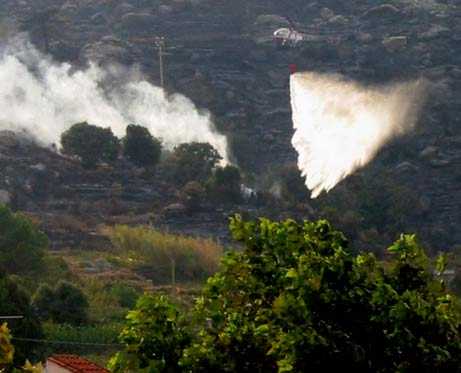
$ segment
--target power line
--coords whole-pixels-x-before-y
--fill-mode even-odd
[[[0,316],[0,320],[5,320],[18,319],[22,319],[25,317],[20,315],[15,315],[13,316]]]
[[[85,346],[91,346],[96,347],[94,346],[107,347],[120,347],[124,346],[122,344],[110,343],[100,343],[82,342],[70,341],[50,340],[46,339],[30,338],[12,337],[13,340],[21,341],[26,342],[30,342],[48,344],[70,345]]]

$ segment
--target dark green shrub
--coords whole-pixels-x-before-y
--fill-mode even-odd
[[[48,245],[48,240],[45,234],[39,231],[35,225],[26,217],[20,213],[14,213],[6,206],[0,204],[0,270],[4,270],[7,273],[12,274],[27,273],[37,271],[43,268],[43,261],[44,251]]]
[[[84,168],[94,168],[98,162],[112,162],[117,158],[119,149],[119,140],[113,134],[110,128],[103,128],[83,122],[74,125],[61,135],[62,153],[79,157]]]
[[[239,169],[229,165],[224,167],[217,167],[214,171],[212,176],[207,183],[208,191],[213,199],[218,202],[239,203],[242,198],[241,188],[242,178]]]
[[[87,310],[89,305],[85,296],[81,290],[72,284],[66,281],[60,281],[53,289],[49,285],[43,284],[39,287],[33,299],[33,304],[42,320],[51,320],[57,323],[63,323],[75,325],[81,325],[87,321]]]
[[[180,185],[183,185],[190,181],[194,181],[205,182],[211,175],[213,170],[221,159],[221,157],[217,151],[209,143],[199,143],[195,142],[182,144],[176,147],[166,162],[165,168],[169,178],[176,183]]]
[[[142,126],[132,124],[127,127],[126,131],[126,135],[123,140],[123,155],[139,167],[153,167],[157,165],[160,159],[162,147],[161,141],[153,137],[148,130],[148,129]]]

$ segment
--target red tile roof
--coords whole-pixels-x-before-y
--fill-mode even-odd
[[[74,355],[64,354],[54,355],[48,358],[48,361],[52,362],[68,370],[73,373],[108,373],[109,371],[105,369],[90,361],[78,356]]]

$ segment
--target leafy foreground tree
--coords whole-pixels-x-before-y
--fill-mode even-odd
[[[246,222],[237,217],[232,219],[230,228],[234,238],[245,245],[244,252],[230,252],[223,261],[221,271],[209,279],[202,296],[198,299],[193,313],[187,315],[189,326],[184,326],[185,318],[163,298],[145,297],[130,314],[121,339],[127,348],[110,361],[115,372],[137,371],[182,372],[279,372],[335,371],[338,367],[343,371],[367,372],[461,372],[460,309],[458,299],[448,293],[442,280],[433,273],[433,267],[413,236],[404,235],[388,249],[391,258],[387,263],[380,262],[370,253],[354,255],[342,233],[334,230],[327,221],[297,223],[291,220],[278,223],[263,219],[258,222]],[[444,269],[444,261],[440,257],[435,268],[440,274]]]
[[[16,348],[14,362],[17,365],[21,365],[25,362],[26,358],[36,359],[41,357],[41,346],[22,339],[30,339],[43,338],[43,333],[41,325],[35,313],[30,305],[30,299],[26,292],[19,288],[13,280],[0,271],[0,316],[21,316],[24,318],[9,321],[9,326],[16,337],[22,338],[16,342]]]
[[[34,366],[27,360],[25,364],[21,369],[17,369],[13,367],[14,356],[15,354],[15,349],[11,341],[12,337],[8,328],[7,324],[2,324],[4,325],[0,325],[0,373],[8,372],[17,373],[21,372],[38,373],[43,373],[43,368],[40,363]]]
[[[0,204],[0,269],[10,274],[21,274],[28,273],[39,270],[43,267],[43,261],[44,251],[48,245],[48,240],[45,234],[39,231],[29,219],[20,213],[14,213],[6,206]]]
[[[160,159],[162,147],[161,141],[153,137],[150,133],[147,128],[137,125],[129,125],[126,130],[126,135],[123,140],[123,148],[124,156],[132,161],[136,165],[142,167],[153,167],[157,165]]]
[[[64,281],[60,281],[55,288],[51,288],[48,284],[43,284],[38,288],[33,300],[33,304],[42,320],[52,320],[57,323],[65,323],[73,325],[80,325],[86,322],[87,318],[87,310],[89,306],[87,299],[84,294],[79,288],[68,282]]]
[[[117,158],[119,147],[119,140],[115,137],[110,128],[103,128],[83,122],[74,125],[61,135],[62,153],[79,157],[84,168],[94,168],[98,162],[109,162],[113,161]]]

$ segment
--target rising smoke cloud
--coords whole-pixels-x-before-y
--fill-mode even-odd
[[[425,96],[426,84],[423,80],[372,88],[362,86],[336,75],[326,75],[311,73],[298,73],[291,76],[291,98],[295,133],[291,142],[298,153],[298,166],[305,178],[307,188],[312,191],[311,197],[316,199],[323,191],[328,192],[349,175],[370,162],[384,145],[392,139],[406,133],[414,128],[419,110]]]
[[[133,123],[145,126],[155,136],[161,138],[168,149],[181,143],[195,141],[208,142],[215,147],[226,162],[228,159],[226,138],[216,132],[208,113],[198,111],[190,99],[178,94],[166,98],[162,89],[149,83],[133,70],[118,67],[104,69],[94,64],[83,70],[75,70],[70,64],[54,62],[51,58],[40,53],[24,38],[15,37],[4,45],[0,45],[0,130],[11,130],[31,135],[44,145],[59,144],[60,135],[73,124],[84,121],[103,127],[111,127],[116,136],[123,137],[127,125]]]

